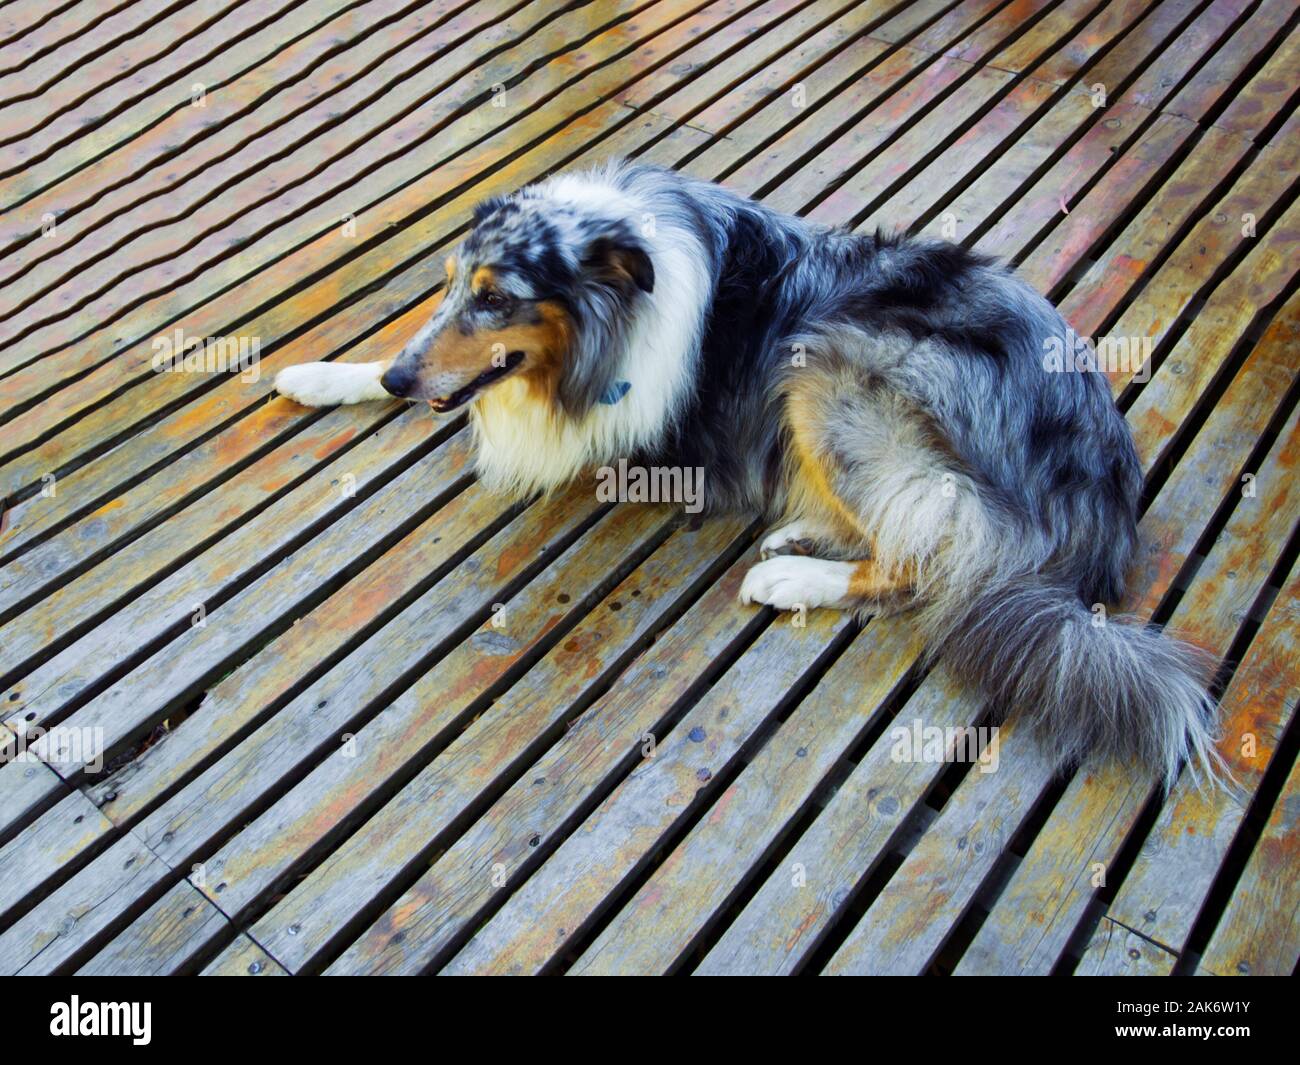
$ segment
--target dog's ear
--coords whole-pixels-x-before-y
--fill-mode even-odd
[[[558,397],[565,412],[576,419],[586,415],[598,402],[614,402],[605,397],[625,394],[615,388],[623,341],[632,318],[629,311],[634,296],[653,291],[655,275],[648,249],[629,227],[621,224],[603,228],[589,239],[582,254],[580,281],[570,296],[579,323],[558,388]]]
[[[647,249],[639,239],[627,232],[606,233],[593,239],[588,245],[583,255],[582,268],[584,277],[630,295],[633,286],[645,293],[653,292],[655,280],[654,267]]]

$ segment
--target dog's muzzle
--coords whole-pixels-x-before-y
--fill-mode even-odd
[[[514,351],[507,354],[500,365],[491,367],[481,373],[466,385],[448,396],[431,398],[429,401],[434,410],[440,413],[447,413],[469,402],[482,389],[509,373],[523,361],[525,353],[521,351]]]

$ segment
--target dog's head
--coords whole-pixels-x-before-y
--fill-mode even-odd
[[[617,344],[642,296],[654,290],[654,270],[649,250],[627,217],[605,205],[599,208],[550,195],[545,184],[484,202],[475,211],[472,232],[446,260],[447,289],[437,312],[390,365],[380,382],[394,396],[427,400],[439,413],[454,410],[511,375],[525,377],[530,391],[575,417],[587,412],[614,382]]]

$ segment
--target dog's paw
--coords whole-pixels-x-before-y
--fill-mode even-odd
[[[287,367],[277,374],[274,381],[274,388],[281,395],[302,405],[313,407],[336,405],[340,403],[337,385],[332,380],[332,371],[336,368],[328,364],[318,362]]]
[[[766,604],[782,610],[810,609],[841,604],[847,596],[853,564],[796,556],[781,556],[758,563],[747,572],[742,582],[740,597],[742,603]]]
[[[316,362],[287,367],[278,373],[274,382],[275,390],[283,396],[305,406],[314,407],[330,406],[393,398],[378,384],[382,369],[381,363],[356,364]]]
[[[763,559],[769,559],[778,556],[791,554],[808,555],[816,538],[811,527],[801,522],[793,522],[776,530],[763,539],[760,544],[760,554]]]

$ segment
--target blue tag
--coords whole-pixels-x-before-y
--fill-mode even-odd
[[[614,382],[602,395],[599,400],[600,404],[613,405],[620,401],[630,390],[631,385],[629,381],[622,380]]]

